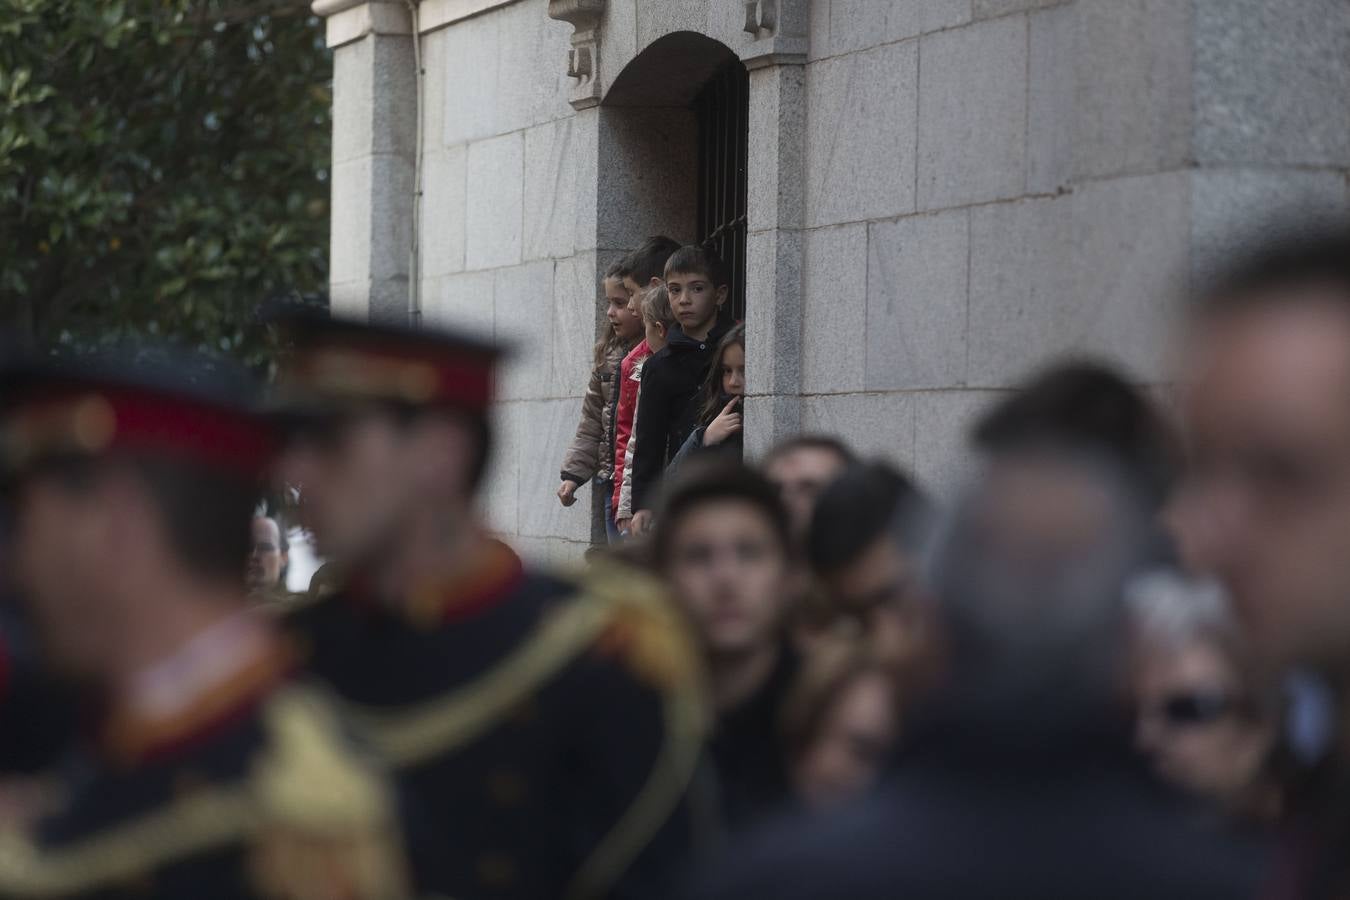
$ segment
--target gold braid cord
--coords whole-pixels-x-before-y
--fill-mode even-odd
[[[430,701],[394,710],[348,706],[349,716],[395,767],[412,767],[465,745],[490,730],[582,654],[593,648],[610,651],[640,680],[662,693],[665,741],[646,782],[632,804],[577,872],[566,896],[571,900],[599,896],[614,884],[677,807],[692,778],[707,727],[708,709],[696,650],[685,623],[671,607],[662,586],[629,569],[596,567],[580,581],[579,595],[547,617],[530,638],[496,666],[471,683]]]
[[[0,896],[31,898],[59,897],[142,878],[158,868],[234,844],[250,848],[252,871],[261,893],[284,900],[394,900],[405,896],[403,862],[390,799],[382,781],[346,749],[328,710],[311,692],[289,687],[267,702],[265,717],[270,739],[248,781],[234,785],[202,788],[166,806],[69,846],[45,849],[21,831],[0,831]]]

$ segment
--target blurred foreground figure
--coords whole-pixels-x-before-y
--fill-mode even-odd
[[[1350,748],[1345,727],[1350,706],[1350,234],[1292,240],[1254,254],[1209,291],[1199,311],[1189,350],[1184,410],[1192,456],[1192,474],[1175,512],[1187,558],[1222,579],[1258,653],[1271,669],[1301,664],[1320,672],[1338,694],[1342,730],[1328,759],[1293,800],[1279,897],[1341,897],[1350,893]]]
[[[788,519],[773,485],[743,464],[714,458],[691,459],[671,482],[657,524],[653,543],[657,562],[697,634],[706,667],[715,720],[708,748],[716,775],[723,821],[731,829],[739,829],[787,806],[789,792],[786,755],[780,727],[783,701],[798,668],[798,659],[785,634],[790,543]]]
[[[1176,572],[1161,570],[1137,577],[1129,586],[1127,601],[1131,622],[1134,690],[1137,704],[1136,743],[1163,777],[1242,818],[1267,821],[1277,815],[1281,798],[1276,773],[1282,707],[1277,684],[1253,670],[1244,638],[1232,618],[1224,591],[1212,581],[1188,578]]]
[[[186,359],[150,366],[120,356],[100,363],[14,365],[4,369],[3,459],[17,480],[17,568],[46,661],[80,684],[100,713],[87,745],[67,769],[51,804],[16,811],[0,827],[0,897],[393,898],[405,896],[392,791],[347,744],[321,696],[291,679],[294,661],[289,644],[247,608],[243,583],[252,507],[271,447],[270,435],[247,409],[245,384],[227,372]]]
[[[693,838],[683,798],[700,752],[704,713],[694,645],[661,590],[633,571],[598,569],[581,583],[528,571],[510,548],[490,537],[473,510],[490,454],[489,404],[497,350],[470,339],[432,331],[378,327],[327,319],[303,319],[293,327],[295,351],[278,379],[294,432],[282,466],[290,484],[297,485],[320,551],[351,572],[349,591],[298,611],[292,621],[311,647],[310,665],[346,699],[348,712],[393,767],[415,814],[414,863],[420,890],[452,897],[585,898],[659,896],[671,864],[682,862]]]
[[[900,692],[898,672],[855,642],[837,642],[823,646],[808,662],[789,695],[784,712],[784,730],[789,750],[791,775],[796,796],[807,808],[825,810],[863,794],[877,783],[884,772],[899,733]]]
[[[931,510],[911,480],[887,463],[876,462],[849,466],[822,492],[814,510],[806,548],[807,557],[830,602],[835,615],[853,635],[868,641],[877,655],[899,666],[909,666],[922,654],[927,637],[918,604],[921,599],[919,565],[924,542],[929,532]]]
[[[1146,512],[1110,467],[1091,460],[1030,454],[997,464],[940,539],[933,570],[948,676],[925,709],[915,711],[904,731],[902,750],[889,784],[857,806],[814,822],[770,831],[730,861],[701,897],[997,898],[1224,898],[1253,896],[1260,856],[1210,830],[1194,809],[1153,781],[1130,751],[1128,724],[1112,696],[1121,656],[1120,591],[1145,552]]]

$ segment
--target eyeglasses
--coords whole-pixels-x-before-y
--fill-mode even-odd
[[[1198,691],[1194,692],[1174,694],[1161,701],[1154,709],[1169,726],[1183,728],[1211,724],[1225,717],[1240,712],[1239,703],[1229,694],[1219,691]]]

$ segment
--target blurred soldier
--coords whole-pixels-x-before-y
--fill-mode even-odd
[[[311,666],[344,697],[353,716],[397,770],[402,788],[419,806],[428,841],[418,841],[415,865],[421,887],[453,897],[649,897],[661,894],[665,872],[689,851],[692,834],[683,799],[699,754],[703,717],[694,646],[661,591],[634,573],[600,571],[581,583],[530,572],[507,546],[489,537],[473,509],[490,457],[489,407],[496,349],[455,335],[320,319],[293,322],[294,357],[283,367],[279,386],[296,428],[283,468],[289,482],[298,486],[320,551],[352,572],[348,595],[314,605],[294,619],[312,647]]]
[[[251,525],[251,543],[246,572],[246,583],[250,597],[256,601],[262,601],[286,593],[285,576],[288,559],[289,546],[285,533],[276,519],[268,516],[254,516]]]
[[[1177,508],[1183,547],[1190,562],[1216,573],[1226,586],[1258,652],[1273,670],[1296,663],[1320,671],[1340,695],[1342,731],[1335,751],[1294,805],[1281,896],[1345,896],[1350,890],[1350,755],[1345,730],[1350,680],[1350,234],[1311,236],[1274,245],[1244,260],[1203,297],[1188,353],[1184,406],[1193,470]]]
[[[941,538],[932,567],[948,675],[941,690],[908,722],[892,781],[870,799],[835,816],[770,831],[732,860],[700,897],[851,898],[1089,898],[1110,900],[1252,897],[1262,858],[1212,830],[1190,808],[1152,779],[1131,752],[1127,716],[1111,705],[1121,650],[1120,593],[1126,578],[1145,556],[1146,512],[1114,475],[1093,460],[1024,457],[997,465]]]
[[[143,365],[128,355],[93,362],[16,364],[4,371],[3,458],[17,478],[16,569],[48,662],[79,682],[101,711],[89,743],[62,782],[64,795],[54,807],[0,827],[0,897],[213,897],[403,897],[392,793],[341,737],[331,712],[313,691],[292,681],[293,657],[281,636],[247,610],[243,582],[250,515],[272,442],[260,421],[247,411],[247,385],[224,368],[186,359]]]

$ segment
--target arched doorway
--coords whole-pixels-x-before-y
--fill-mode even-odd
[[[726,315],[741,321],[745,316],[745,283],[749,77],[744,65],[726,45],[696,32],[675,32],[658,39],[629,63],[615,79],[602,103],[599,140],[598,235],[600,248],[622,250],[638,245],[649,234],[665,233],[682,242],[706,243],[718,252],[731,268],[733,285]]]

